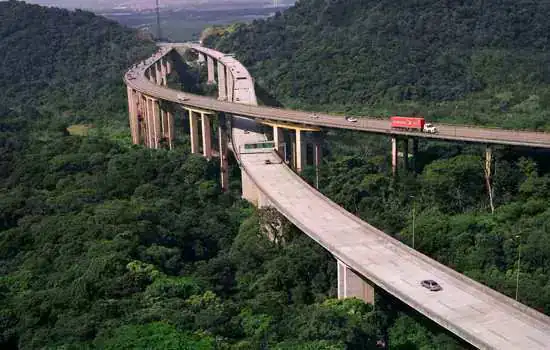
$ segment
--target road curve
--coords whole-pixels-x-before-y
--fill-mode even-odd
[[[550,318],[472,280],[412,249],[352,215],[310,186],[284,164],[275,153],[239,153],[240,146],[246,143],[266,140],[264,135],[252,132],[246,134],[238,128],[245,120],[237,116],[233,121],[232,140],[233,149],[242,168],[274,207],[304,232],[357,272],[458,336],[476,347],[486,349],[547,349],[550,342]],[[185,101],[186,105],[251,117],[277,119],[273,114],[262,114],[267,108],[255,106],[256,102],[251,77],[248,77],[248,86],[241,80],[241,91],[234,90],[242,104],[223,102],[206,97],[187,94],[189,101]],[[152,62],[145,65],[136,79],[125,79],[128,86],[147,95],[178,103],[176,95],[180,92],[153,84],[142,73]],[[309,113],[272,109],[284,114],[287,120],[334,127],[350,126],[341,117],[323,116],[312,123]],[[418,281],[432,277],[444,287],[442,291],[433,293],[420,286]],[[195,50],[216,57],[223,57],[221,53],[195,45],[189,45]],[[495,138],[502,137],[504,131],[498,131],[494,135],[490,129],[485,135]],[[384,121],[376,121],[380,131],[384,129]],[[226,59],[226,64],[234,66],[235,59]],[[265,164],[265,159],[271,159],[273,164]],[[546,140],[540,140],[541,144],[546,144]]]

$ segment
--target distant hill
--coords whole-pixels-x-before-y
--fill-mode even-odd
[[[114,22],[85,11],[73,11],[27,4],[23,2],[8,1],[0,3],[0,92],[0,103],[9,106],[28,105],[55,110],[102,115],[119,110],[124,107],[123,85],[121,81],[124,70],[139,58],[154,51],[154,43],[146,38],[140,38],[138,32],[125,28]]]
[[[547,85],[550,81],[549,23],[550,3],[543,1],[481,0],[459,1],[425,0],[421,1],[399,0],[302,0],[285,12],[269,19],[239,26],[237,30],[210,37],[206,42],[224,51],[235,52],[256,78],[258,83],[285,104],[382,114],[417,110],[437,118],[472,123],[482,123],[515,127],[548,128],[550,92]]]

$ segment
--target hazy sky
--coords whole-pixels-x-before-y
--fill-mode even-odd
[[[151,8],[155,6],[155,0],[29,0],[25,2],[48,6],[52,6],[68,8],[110,9],[122,6],[126,6],[133,7],[138,6],[142,8]],[[195,7],[214,7],[217,5],[223,5],[224,8],[232,5],[236,5],[241,8],[246,4],[254,4],[260,6],[269,4],[273,4],[276,0],[158,0],[161,7],[167,6],[171,7],[186,6],[184,5]],[[290,3],[294,3],[294,0],[278,0],[279,4]]]

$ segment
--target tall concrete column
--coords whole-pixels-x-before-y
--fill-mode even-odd
[[[321,162],[322,152],[321,144],[317,139],[314,145],[314,161],[316,177],[315,182],[316,188],[319,189],[320,166]]]
[[[209,115],[205,113],[202,113],[201,119],[202,125],[202,131],[203,151],[203,155],[206,159],[210,160],[212,157],[212,152],[211,131],[211,127]]]
[[[392,174],[395,176],[397,172],[397,165],[398,161],[397,156],[398,155],[397,148],[397,141],[396,137],[392,137],[391,139],[392,147],[392,157],[391,155],[392,161]]]
[[[303,136],[301,130],[297,129],[296,132],[296,147],[295,145],[296,153],[296,170],[298,173],[302,173],[301,172],[307,163],[307,157],[306,159],[307,153],[306,142],[302,140]]]
[[[226,87],[227,89],[226,82],[225,71],[225,67],[222,63],[218,61],[217,65],[218,75],[218,99],[221,100],[226,100],[227,98],[227,94]]]
[[[150,81],[150,82],[154,83],[156,82],[156,78],[154,77],[153,70],[154,69],[150,68],[148,70],[148,77]]]
[[[147,140],[146,144],[147,148],[154,148],[154,124],[153,117],[152,104],[150,98],[147,96],[145,96],[146,122]]]
[[[198,113],[190,110],[188,111],[189,115],[190,129],[191,152],[192,153],[198,153],[199,151],[198,125]]]
[[[214,61],[212,57],[208,56],[207,57],[207,63],[208,77],[207,84],[215,84],[216,82],[215,78],[214,65]]]
[[[144,138],[143,142],[145,145],[145,140],[146,136],[145,131],[145,122],[144,117],[145,115],[143,107],[143,97],[141,93],[140,92],[136,92],[135,96],[136,100],[136,118],[137,140],[138,140],[137,144],[141,144]]]
[[[162,85],[162,79],[161,64],[160,60],[154,64],[155,72],[156,84],[158,85]]]
[[[406,172],[409,168],[408,166],[409,164],[408,160],[409,152],[408,154],[409,144],[409,139],[407,136],[403,141],[403,167]]]
[[[227,98],[229,102],[233,102],[234,92],[234,81],[233,76],[230,70],[231,69],[226,69],[226,73],[227,91]]]
[[[224,192],[228,191],[229,187],[228,150],[227,143],[227,135],[225,127],[222,116],[220,116],[220,122],[218,128],[218,138],[220,161],[220,178],[222,191]]]
[[[360,299],[369,304],[374,304],[375,298],[373,286],[359,276],[344,263],[337,259],[338,292],[338,299],[350,298],[354,297]]]
[[[137,128],[137,108],[133,89],[127,86],[128,103],[129,121],[132,139],[132,144],[138,144],[139,142]]]
[[[166,117],[167,131],[168,145],[170,150],[174,149],[173,148],[174,132],[174,120],[173,115],[171,111],[166,111]]]
[[[161,59],[160,64],[161,69],[162,85],[165,86],[167,85],[167,74],[165,64],[165,58]]]
[[[284,151],[284,144],[283,146],[284,140],[284,133],[283,129],[277,126],[273,126],[273,141],[274,139],[275,148],[278,152],[282,154]],[[282,158],[286,158],[286,155],[285,157]]]
[[[414,137],[416,138],[413,138],[412,159],[412,169],[415,174],[416,174],[417,170],[417,165],[418,147],[418,138]]]
[[[161,126],[160,109],[159,102],[157,99],[151,98],[152,115],[153,119],[153,130],[154,140],[153,138],[154,143],[153,148],[158,149],[159,147],[159,143],[161,136]]]

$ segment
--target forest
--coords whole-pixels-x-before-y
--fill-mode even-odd
[[[468,347],[389,296],[379,293],[376,308],[356,300],[336,300],[335,259],[286,221],[281,234],[284,239],[270,242],[262,228],[279,214],[271,210],[257,210],[241,199],[238,188],[226,194],[219,190],[217,164],[191,154],[183,139],[174,151],[150,150],[130,145],[123,74],[127,67],[154,52],[154,44],[148,37],[87,12],[46,8],[14,1],[0,2],[0,54],[5,63],[0,69],[1,98],[0,105],[0,348],[5,349],[293,349],[375,349],[383,341],[397,349],[462,349]]]
[[[548,109],[550,98],[550,83],[548,40],[550,5],[547,1],[517,0],[488,1],[482,0],[452,1],[426,0],[420,1],[398,0],[301,0],[293,7],[271,18],[237,26],[224,33],[210,37],[205,42],[224,52],[235,52],[238,58],[250,71],[256,82],[286,106],[321,111],[326,110],[361,115],[384,116],[417,112],[434,121],[544,130],[550,130]]]
[[[0,45],[4,64],[0,69],[0,85],[7,93],[0,96],[0,349],[137,349],[376,349],[384,342],[392,349],[468,349],[466,345],[380,290],[374,307],[353,299],[336,300],[336,265],[333,257],[272,210],[257,210],[240,198],[238,170],[229,193],[219,191],[217,163],[189,153],[188,143],[181,138],[175,151],[150,150],[130,145],[123,74],[127,67],[154,52],[154,43],[146,36],[88,12],[59,10],[12,1],[0,2]],[[416,174],[403,172],[394,180],[389,167],[389,141],[384,138],[350,132],[326,131],[320,189],[337,203],[410,245],[414,212],[417,249],[508,295],[515,295],[518,251],[522,252],[519,301],[550,314],[549,255],[548,235],[550,183],[545,152],[503,147],[495,149],[494,189],[496,210],[490,213],[483,175],[482,149],[469,145],[422,142]],[[267,21],[257,21],[217,40],[244,60],[267,95],[291,106],[308,107],[316,98],[305,96],[330,87],[303,75],[295,84],[305,87],[301,96],[286,95],[284,78],[276,84],[257,66],[271,59],[264,57],[245,58],[256,33],[276,22],[279,34],[297,27],[283,21],[299,12],[304,24],[331,2],[300,1],[296,7]],[[397,103],[428,106],[449,103],[468,105],[484,91],[455,94],[442,88],[451,100],[429,95]],[[344,94],[323,102],[318,108],[363,110],[361,99],[352,105]],[[353,9],[341,17],[340,29],[359,24],[351,14],[363,13],[349,0],[340,7]],[[281,240],[271,241],[266,237],[265,224],[282,219]],[[531,127],[532,120],[512,111],[509,117],[523,127]],[[522,81],[511,80],[505,89],[520,92]],[[355,66],[339,72],[345,79],[352,79]],[[280,49],[277,66],[287,64]],[[313,169],[308,168],[304,176],[311,181]],[[337,31],[325,31],[323,36],[337,35]],[[526,38],[508,43],[528,43]]]

